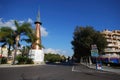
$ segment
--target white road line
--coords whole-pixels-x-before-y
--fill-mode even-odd
[[[82,72],[79,70],[75,70],[75,66],[72,67],[72,72]]]
[[[74,71],[74,65],[72,68],[72,71]]]

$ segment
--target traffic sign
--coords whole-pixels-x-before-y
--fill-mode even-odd
[[[98,57],[99,56],[97,48],[96,50],[91,50],[91,56],[94,57]]]

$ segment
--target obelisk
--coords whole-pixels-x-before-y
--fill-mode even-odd
[[[35,32],[37,39],[35,43],[36,43],[35,48],[37,50],[42,49],[41,46],[38,45],[41,45],[41,32],[40,27],[42,24],[40,21],[40,12],[38,10],[38,14],[35,22],[34,21],[36,28]]]
[[[40,13],[38,10],[38,14],[35,22],[35,35],[37,38],[37,39],[33,45],[32,48],[32,50],[30,50],[30,58],[32,58],[34,62],[34,64],[43,64],[44,62],[44,54],[43,50],[41,46],[41,27],[42,23],[40,21]]]

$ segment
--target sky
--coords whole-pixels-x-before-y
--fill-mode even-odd
[[[101,31],[105,29],[112,30],[120,30],[120,0],[0,0],[0,26],[8,26],[12,28],[13,29],[15,29],[14,22],[14,20],[16,20],[20,22],[18,23],[29,22],[31,23],[33,28],[35,28],[34,22],[35,22],[38,11],[39,9],[40,13],[40,19],[42,23],[41,29],[42,37],[42,44],[45,48],[45,52],[49,52],[56,53],[64,54],[66,56],[72,56],[73,54],[73,52],[71,42],[73,39],[73,33],[76,26],[88,26],[86,25],[92,26],[96,30]],[[20,43],[23,45],[25,45],[25,43]]]

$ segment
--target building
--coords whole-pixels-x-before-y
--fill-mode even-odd
[[[0,56],[4,57],[8,57],[8,51],[7,46],[3,46],[5,47],[0,47]]]
[[[19,49],[17,49],[16,54],[17,57],[19,55],[22,54],[21,50]],[[11,52],[13,53],[10,55],[14,56],[15,50],[13,49]]]
[[[105,55],[102,55],[102,58],[107,58],[108,63],[109,62],[116,63],[120,63],[120,30],[116,30],[110,31],[106,29],[107,30],[105,30],[101,32],[105,37],[107,40],[108,44],[104,52],[105,52]]]

